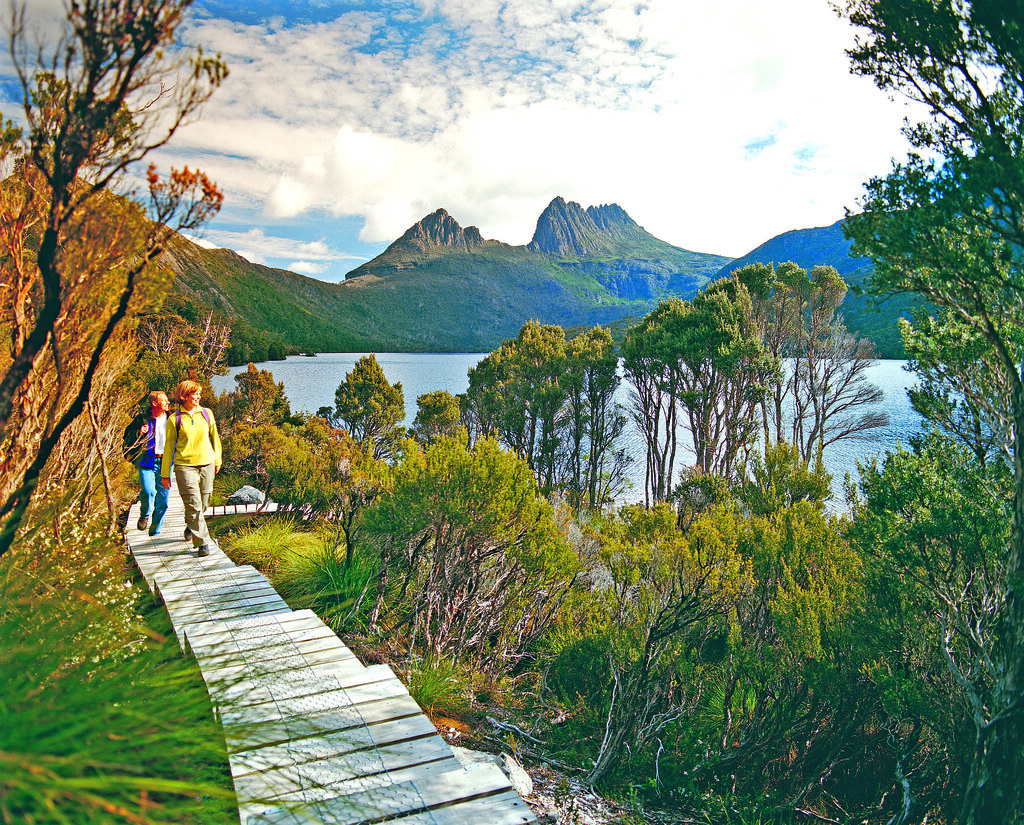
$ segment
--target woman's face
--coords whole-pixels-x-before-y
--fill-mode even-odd
[[[190,410],[198,406],[200,402],[202,394],[201,390],[197,390],[183,396],[183,402],[186,409]]]

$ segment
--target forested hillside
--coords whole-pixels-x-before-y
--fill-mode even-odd
[[[852,242],[844,237],[842,220],[829,226],[789,231],[773,238],[741,257],[729,263],[716,275],[722,277],[750,263],[781,264],[790,261],[807,270],[817,265],[828,265],[834,267],[851,288],[841,308],[848,329],[873,342],[880,357],[889,358],[903,358],[904,354],[896,321],[900,318],[910,318],[915,307],[924,305],[920,299],[908,295],[889,297],[882,303],[875,297],[861,293],[861,289],[874,270],[868,259],[851,255]]]
[[[261,332],[291,348],[306,351],[486,351],[514,334],[523,323],[533,319],[570,328],[599,324],[618,328],[633,323],[668,297],[692,298],[700,287],[749,263],[794,263],[808,270],[819,264],[833,266],[851,287],[841,309],[849,329],[872,341],[881,357],[904,357],[895,319],[909,317],[917,299],[900,296],[881,304],[857,291],[873,270],[866,259],[852,257],[840,221],[828,227],[794,230],[777,236],[738,259],[683,250],[649,235],[617,205],[587,208],[556,197],[540,217],[533,241],[522,247],[484,239],[475,227],[462,227],[442,208],[416,223],[377,258],[352,270],[343,283],[335,284],[249,262],[229,249],[204,249],[179,236],[162,259],[174,272],[176,294],[241,320],[256,335]]]

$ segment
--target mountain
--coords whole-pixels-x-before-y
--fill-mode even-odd
[[[880,356],[887,358],[903,358],[904,354],[895,320],[899,317],[910,318],[914,309],[925,304],[911,296],[895,296],[880,303],[872,296],[857,294],[873,270],[869,259],[851,256],[852,242],[843,236],[842,220],[830,226],[788,231],[771,239],[745,255],[728,263],[716,274],[716,278],[723,277],[737,269],[755,262],[776,264],[792,262],[807,270],[821,264],[833,266],[852,288],[840,309],[849,329],[873,341]]]
[[[528,319],[565,326],[607,324],[626,316],[644,316],[662,297],[694,295],[730,258],[684,250],[650,235],[616,204],[584,208],[556,197],[541,214],[531,243],[521,247],[483,238],[477,227],[463,227],[442,208],[415,223],[380,255],[350,272],[341,284],[331,284],[249,263],[227,250],[207,250],[178,243],[172,251],[178,291],[196,301],[206,292],[218,309],[240,315],[253,327],[268,331],[301,348],[418,351],[488,351],[515,335]]]
[[[681,249],[649,234],[617,204],[586,207],[556,196],[539,217],[532,241],[519,247],[484,238],[475,226],[463,227],[443,208],[419,220],[377,257],[351,271],[342,283],[329,283],[252,263],[228,249],[204,249],[178,236],[170,246],[162,261],[174,274],[174,292],[191,302],[212,307],[299,349],[322,351],[489,351],[516,334],[528,319],[570,327],[599,324],[622,327],[643,317],[665,297],[692,297],[701,286],[747,263],[792,261],[807,269],[819,264],[831,264],[855,287],[871,272],[868,261],[851,257],[841,224],[782,233],[739,259]],[[898,357],[902,354],[894,319],[911,311],[910,300],[893,301],[878,307],[851,292],[842,306],[848,326],[875,341],[882,356]]]

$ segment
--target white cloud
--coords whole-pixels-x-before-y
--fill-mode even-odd
[[[187,32],[190,38],[224,54],[233,73],[200,122],[184,131],[175,151],[205,154],[204,166],[229,193],[228,209],[275,218],[321,213],[363,218],[363,241],[391,241],[414,221],[443,205],[464,225],[477,224],[485,236],[520,244],[528,241],[541,208],[556,194],[587,204],[616,201],[653,234],[692,249],[738,255],[785,229],[834,222],[857,198],[867,177],[887,170],[890,157],[905,151],[898,132],[903,110],[887,101],[867,80],[851,77],[843,51],[853,36],[823,0],[730,0],[715,4],[621,0],[422,0],[416,10],[382,3],[370,11],[343,11],[330,23],[288,26],[283,19],[257,27],[200,19]]]
[[[328,267],[324,264],[314,263],[306,261],[294,261],[286,268],[291,271],[310,276],[314,276],[322,274]]]
[[[271,259],[306,259],[305,264],[308,267],[335,262],[356,260],[356,256],[348,255],[337,250],[323,240],[308,242],[278,236],[268,235],[261,227],[253,227],[243,232],[217,229],[210,229],[205,232],[202,241],[193,240],[207,247],[230,248],[249,261],[262,264]]]

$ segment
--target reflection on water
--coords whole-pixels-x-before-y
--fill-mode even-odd
[[[908,436],[920,430],[920,418],[910,405],[905,390],[914,383],[914,376],[905,370],[906,361],[879,361],[867,371],[869,379],[883,391],[883,399],[878,406],[890,415],[888,427],[870,431],[866,440],[843,442],[826,450],[824,463],[833,477],[833,489],[837,506],[842,507],[842,485],[846,473],[856,476],[856,464],[907,441]],[[464,392],[468,386],[468,369],[478,363],[486,354],[377,353],[376,358],[390,382],[401,382],[404,392],[406,412],[405,425],[410,426],[416,414],[418,396],[434,390],[446,390],[454,395]],[[293,411],[315,412],[322,406],[333,406],[335,390],[363,353],[326,353],[314,357],[292,356],[285,361],[266,362],[256,365],[272,372],[276,381],[282,382]],[[641,454],[634,463],[631,474],[634,488],[625,495],[629,502],[643,497],[643,462]],[[236,366],[227,375],[213,379],[213,387],[218,392],[235,388],[233,376],[246,368]],[[629,442],[637,452],[641,449],[639,436],[633,431]],[[624,384],[619,390],[619,402],[625,404],[628,398],[628,388]]]

